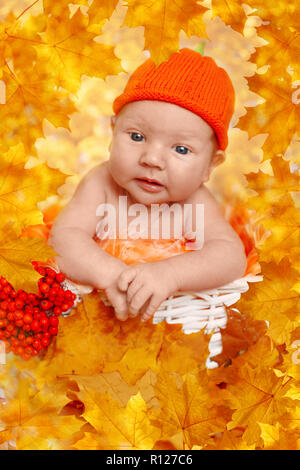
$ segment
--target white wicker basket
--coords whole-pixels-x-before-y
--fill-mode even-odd
[[[178,292],[163,302],[155,313],[152,320],[155,325],[164,320],[169,324],[176,323],[181,323],[184,334],[189,334],[197,332],[205,328],[205,334],[212,334],[209,344],[209,355],[206,361],[206,367],[210,369],[217,367],[219,365],[211,359],[222,352],[222,340],[220,329],[225,328],[227,323],[227,316],[225,306],[230,306],[236,303],[240,298],[242,293],[249,289],[248,282],[259,282],[263,280],[263,276],[259,275],[252,275],[248,274],[242,278],[220,287],[199,292]],[[93,289],[91,287],[73,283],[73,282],[67,279],[62,284],[65,289],[69,289],[77,295],[74,305],[75,307],[82,299],[82,295],[90,293]],[[112,306],[103,292],[99,291],[103,303],[107,306]],[[66,316],[71,312],[71,309],[66,312],[62,315]]]

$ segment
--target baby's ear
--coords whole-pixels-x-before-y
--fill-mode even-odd
[[[216,150],[212,156],[211,163],[211,164],[213,167],[213,168],[219,165],[224,162],[225,158],[225,152],[222,150]]]
[[[225,158],[225,152],[221,150],[218,150],[213,153],[209,166],[207,170],[207,175],[205,181],[208,181],[213,170],[213,169],[219,165],[224,162]]]

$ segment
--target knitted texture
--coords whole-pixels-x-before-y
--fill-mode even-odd
[[[213,129],[216,134],[220,150],[225,150],[228,144],[227,132],[234,109],[235,95],[233,85],[226,71],[217,65],[211,57],[203,57],[200,53],[188,48],[184,48],[171,54],[168,60],[157,67],[154,61],[150,58],[138,67],[130,77],[124,90],[113,102],[113,110],[115,114],[119,113],[123,106],[130,102],[142,100],[155,100],[169,102],[190,110],[206,121]]]

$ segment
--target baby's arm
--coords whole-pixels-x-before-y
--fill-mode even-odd
[[[126,266],[123,262],[110,255],[100,248],[93,239],[97,220],[96,213],[96,209],[99,204],[105,202],[105,179],[103,167],[100,165],[91,170],[81,181],[77,188],[73,197],[69,203],[61,212],[56,219],[53,225],[48,242],[54,249],[59,256],[54,259],[62,272],[71,280],[78,283],[90,285],[99,289],[105,289],[111,285]]]
[[[243,243],[238,235],[224,217],[221,208],[215,199],[205,187],[203,190],[196,195],[193,201],[193,208],[197,202],[204,204],[204,241],[202,249],[189,252],[175,256],[166,260],[170,265],[174,271],[178,280],[181,291],[200,291],[222,286],[242,277],[245,273],[247,265],[247,260]]]

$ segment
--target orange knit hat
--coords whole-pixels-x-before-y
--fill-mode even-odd
[[[188,48],[184,48],[171,54],[168,60],[157,67],[154,61],[150,58],[138,67],[130,77],[122,94],[113,101],[113,110],[116,115],[126,103],[142,100],[158,100],[173,103],[189,110],[198,115],[208,123],[214,130],[221,150],[225,150],[228,144],[227,130],[234,110],[235,93],[231,80],[224,69],[216,65],[215,61],[209,57],[203,57],[200,53]]]

